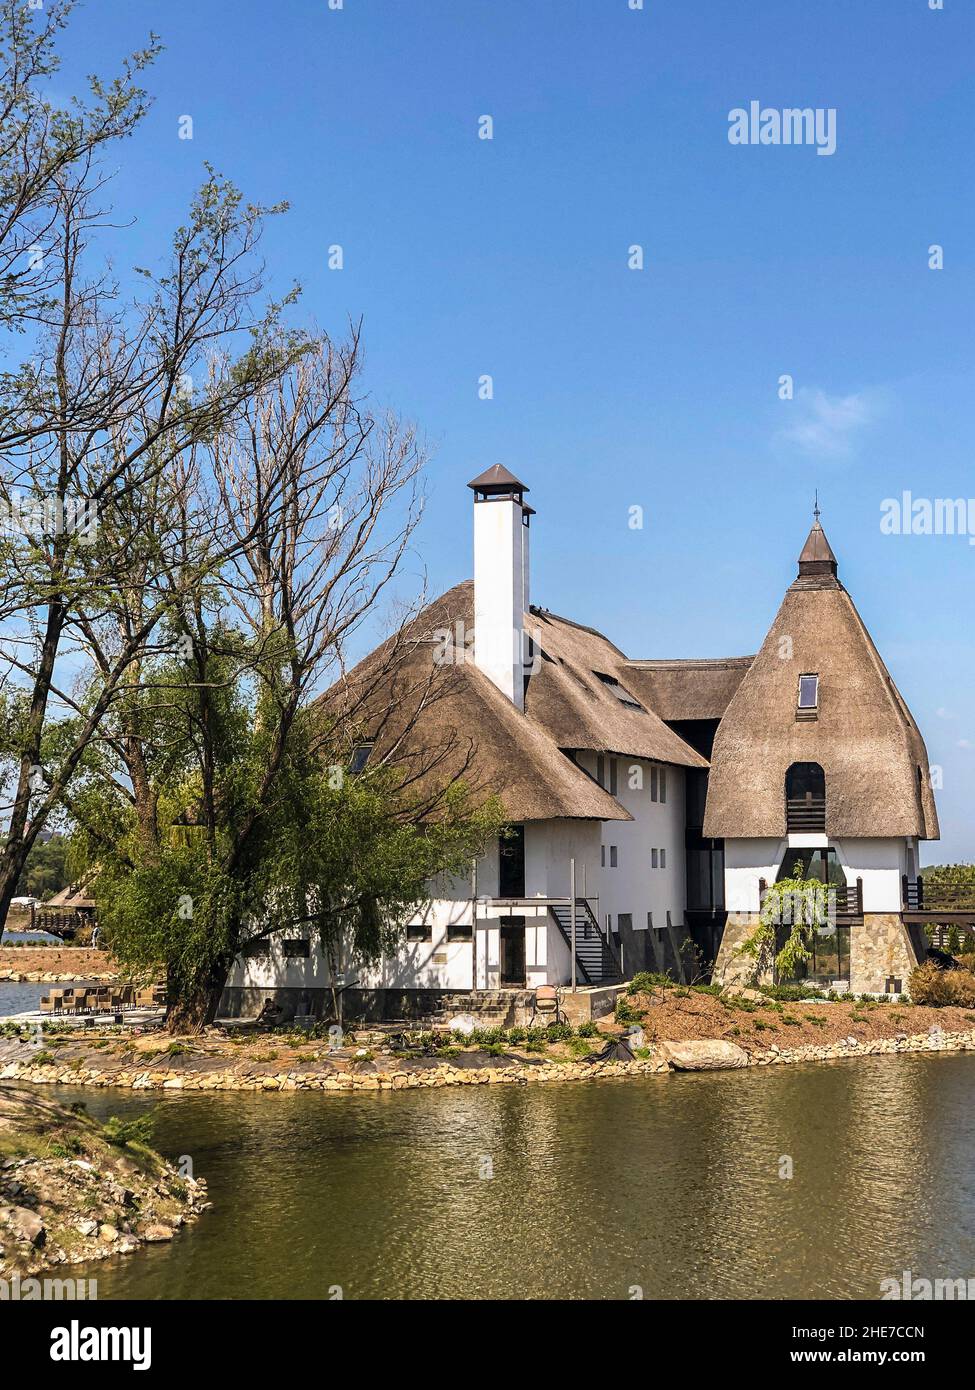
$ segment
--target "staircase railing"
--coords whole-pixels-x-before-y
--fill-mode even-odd
[[[589,944],[598,944],[600,956],[600,975],[604,977],[608,974],[617,973],[622,979],[622,963],[613,944],[601,927],[598,919],[587,899],[577,897],[575,921],[576,931],[575,947],[575,962],[584,982],[588,984],[598,984],[599,980],[594,980],[580,952],[580,947]],[[571,951],[572,947],[572,902],[567,899],[564,904],[550,905],[550,911]]]

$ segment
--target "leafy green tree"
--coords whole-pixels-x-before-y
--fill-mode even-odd
[[[67,886],[71,880],[68,865],[68,842],[63,836],[56,835],[45,841],[36,841],[31,851],[17,887],[17,894],[46,899]]]
[[[776,978],[793,978],[812,956],[809,945],[811,933],[828,925],[830,920],[830,904],[828,886],[817,879],[806,879],[798,865],[795,874],[780,880],[768,888],[762,902],[759,924],[756,930],[738,949],[741,954],[751,957],[754,962],[753,977],[758,981],[774,971]],[[779,927],[788,927],[788,933],[781,948],[776,948]]]

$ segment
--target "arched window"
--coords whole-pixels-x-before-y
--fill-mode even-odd
[[[825,832],[826,804],[825,775],[821,766],[814,763],[795,763],[787,770],[785,787],[787,831]]]

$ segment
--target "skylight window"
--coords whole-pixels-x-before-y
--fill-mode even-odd
[[[350,774],[357,775],[363,772],[373,749],[373,743],[363,743],[356,746],[353,750],[348,769]]]
[[[818,706],[818,674],[801,674],[799,680],[798,705],[799,710],[815,710]]]
[[[627,708],[643,711],[643,707],[620,683],[616,678],[606,673],[594,670],[593,673],[616,697]]]

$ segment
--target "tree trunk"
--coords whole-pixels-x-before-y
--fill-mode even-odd
[[[170,971],[167,978],[167,1001],[166,1026],[169,1034],[199,1034],[214,1021],[232,961],[215,963],[210,970],[191,980],[177,977]]]

